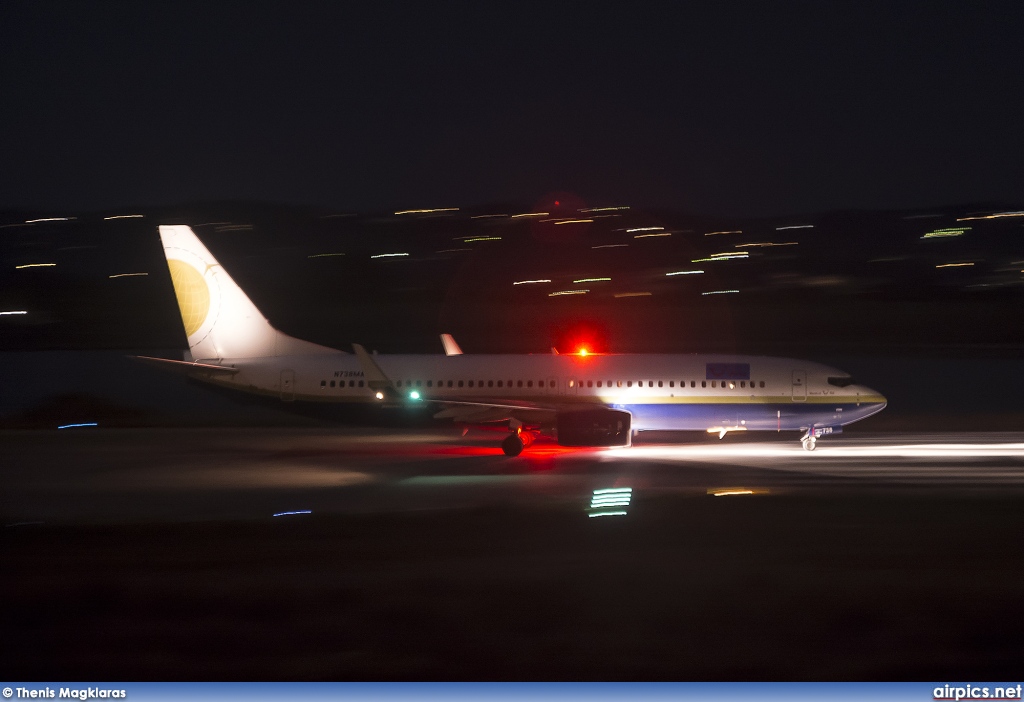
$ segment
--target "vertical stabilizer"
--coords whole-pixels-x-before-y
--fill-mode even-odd
[[[187,225],[160,225],[159,231],[167,263],[188,341],[192,359],[197,361],[230,358],[251,358],[293,354],[335,353],[332,349],[296,339],[276,331]]]

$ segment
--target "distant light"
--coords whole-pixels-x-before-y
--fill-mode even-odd
[[[137,272],[135,273],[128,273],[116,274],[108,276],[110,279],[126,277],[133,277],[148,276],[148,272]]]
[[[308,514],[312,514],[311,510],[296,510],[290,511],[281,512],[273,514],[273,517],[288,516],[293,515]]]
[[[611,281],[611,277],[597,277],[595,278],[587,278],[575,280],[572,282],[575,284],[594,282],[606,282]]]
[[[748,495],[754,495],[754,490],[738,489],[735,490],[720,490],[711,492],[712,495],[716,496],[725,496]]]
[[[341,252],[335,253],[323,253],[315,254],[307,256],[307,258],[311,258],[330,257],[344,256],[346,254]]]
[[[938,229],[927,233],[920,238],[924,239],[958,237],[962,235],[971,229],[971,227],[959,227],[955,228],[948,228]]]
[[[25,220],[26,225],[27,224],[57,221],[69,221],[77,219],[76,217],[51,217],[49,218],[41,218],[29,220]]]
[[[420,398],[420,393],[414,390],[409,393],[410,400],[419,400]]]
[[[102,218],[106,221],[107,220],[123,219],[130,218],[142,218],[145,216],[141,214],[130,214],[126,215],[115,215]]]
[[[606,245],[601,245],[590,247],[593,249],[611,248],[620,247],[628,247],[630,244],[610,244]]]
[[[416,209],[398,211],[394,212],[395,215],[418,214],[441,212],[459,211],[458,207],[453,207],[451,208]]]
[[[613,206],[611,207],[604,207],[581,209],[580,212],[589,213],[596,212],[617,211],[622,210],[626,210],[631,209],[627,206]]]
[[[709,257],[690,260],[694,263],[720,261],[735,259],[745,259],[749,258],[749,252],[734,252],[730,253],[714,254]]]
[[[27,310],[17,310],[13,311],[0,311],[0,316],[23,315],[27,314]]]
[[[1017,217],[1024,217],[1024,211],[1012,211],[1008,212],[993,213],[989,215],[979,216],[970,216],[961,218],[957,218],[957,221],[982,220]]]
[[[652,296],[652,292],[627,292],[625,293],[620,293],[614,294],[614,298],[624,298],[633,297],[648,296]]]
[[[793,225],[780,227],[776,227],[776,231],[779,231],[791,229],[799,229],[812,228],[815,226],[812,224],[805,224],[803,225]]]
[[[469,238],[464,241],[467,243],[481,241],[489,241],[500,240],[503,238],[499,236],[490,236],[486,237],[477,237]]]
[[[369,257],[372,259],[376,259],[390,257],[400,257],[409,256],[409,253],[387,253],[383,254],[373,255]]]
[[[695,274],[703,274],[705,270],[683,270],[679,271],[671,272],[664,274],[667,276],[694,275]]]
[[[525,280],[513,282],[513,285],[534,284],[550,283],[553,282],[549,279],[537,279],[533,280]]]
[[[708,232],[703,235],[707,236],[719,235],[736,234],[741,234],[743,230],[730,230],[728,231],[718,231]]]
[[[548,296],[553,296],[576,295],[585,294],[589,292],[588,288],[581,290],[570,290],[554,292],[549,294]]]
[[[766,242],[754,243],[736,244],[735,247],[738,248],[763,247],[788,246],[797,245],[800,243],[798,242],[793,242]]]
[[[735,289],[729,290],[722,290],[705,292],[701,293],[703,297],[704,296],[723,294],[728,294],[739,293],[739,290]]]
[[[560,206],[560,202],[556,200],[554,203],[556,207],[559,206]]]
[[[626,516],[628,513],[625,511],[613,511],[611,512],[591,512],[588,516],[592,518],[594,517],[617,516]]]
[[[488,218],[494,218],[507,217],[510,215],[504,214],[486,214],[484,215],[480,215],[472,216],[471,219]]]
[[[663,231],[665,227],[655,226],[649,227],[643,227],[626,229],[626,232],[629,233],[649,231]]]
[[[26,264],[15,266],[15,269],[22,269],[38,267],[52,267],[56,266],[56,263],[34,263],[32,264]]]
[[[384,398],[384,394],[379,391],[375,393],[375,396],[377,400],[383,400]]]
[[[964,267],[969,267],[974,266],[974,262],[966,262],[962,263],[952,263],[937,265],[936,268]]]
[[[59,429],[63,429],[80,427],[84,427],[99,426],[95,421],[90,423],[76,423],[63,425],[56,427]]]
[[[661,233],[652,233],[648,234],[634,235],[635,239],[643,238],[660,237],[665,237],[673,235],[669,232],[665,232]]]
[[[554,222],[557,225],[571,224],[586,223],[591,223],[595,220],[591,219],[569,219]]]
[[[578,352],[578,355],[583,356],[587,356],[589,352],[586,348],[580,348]]]
[[[511,215],[511,218],[536,217],[548,216],[551,213],[545,212],[538,212],[534,213],[524,213]]]

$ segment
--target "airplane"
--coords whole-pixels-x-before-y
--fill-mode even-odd
[[[880,393],[855,382],[847,372],[809,361],[773,357],[711,354],[594,354],[581,349],[574,353],[500,355],[464,354],[450,334],[441,335],[445,355],[377,355],[354,343],[353,354],[292,337],[274,328],[187,225],[159,225],[159,233],[189,346],[181,361],[143,356],[138,358],[223,387],[296,401],[398,404],[430,403],[439,409],[434,416],[465,424],[498,426],[509,432],[500,445],[505,455],[516,456],[540,437],[548,437],[567,447],[628,447],[637,432],[656,430],[702,431],[724,437],[729,433],[745,431],[800,431],[802,447],[811,452],[821,436],[842,433],[842,427],[880,412],[888,402]]]

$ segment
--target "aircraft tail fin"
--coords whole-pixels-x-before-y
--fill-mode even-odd
[[[339,353],[333,349],[290,337],[274,328],[187,225],[160,225],[159,231],[167,263],[189,345],[189,361],[214,361],[226,358],[253,358],[285,355]]]

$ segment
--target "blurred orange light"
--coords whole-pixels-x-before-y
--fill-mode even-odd
[[[581,347],[578,352],[580,356],[586,356],[588,355],[588,351],[585,347]]]

